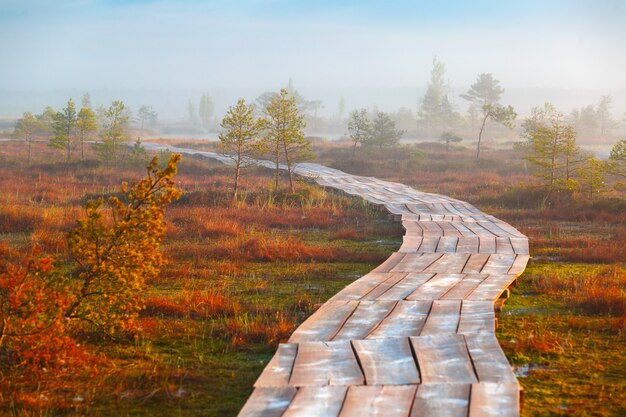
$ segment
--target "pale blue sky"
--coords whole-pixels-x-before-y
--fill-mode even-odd
[[[0,89],[23,90],[76,88],[196,88],[241,87],[275,88],[291,77],[297,85],[310,87],[417,86],[426,84],[432,58],[435,54],[446,63],[451,84],[458,86],[469,85],[479,72],[492,72],[507,87],[544,87],[601,89],[626,88],[626,0],[426,1],[329,1],[249,0],[245,1],[103,0],[48,1],[42,0],[0,0]]]

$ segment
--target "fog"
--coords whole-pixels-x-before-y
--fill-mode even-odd
[[[454,101],[462,110],[466,104],[458,97],[482,72],[492,72],[506,90],[502,101],[517,107],[520,114],[527,113],[530,107],[551,100],[564,111],[594,103],[602,95],[612,95],[616,118],[626,112],[626,24],[626,2],[618,0],[522,1],[516,3],[499,1],[285,1],[277,0],[217,1],[131,0],[17,1],[0,0],[0,116],[17,116],[26,110],[39,111],[46,105],[60,106],[71,96],[78,102],[84,92],[90,92],[95,106],[119,98],[132,106],[153,105],[163,119],[185,117],[188,100],[196,101],[203,92],[213,95],[218,115],[240,96],[251,100],[264,91],[276,90],[292,79],[296,88],[308,99],[322,100],[321,115],[334,116],[341,96],[345,99],[346,111],[359,107],[377,107],[388,112],[403,107],[415,110],[426,85],[435,54],[446,66]]]

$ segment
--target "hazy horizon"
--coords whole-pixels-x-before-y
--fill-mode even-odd
[[[375,105],[385,109],[404,107],[416,109],[419,92],[427,83],[435,54],[447,67],[447,76],[456,95],[452,98],[462,107],[466,106],[456,93],[469,87],[479,73],[491,72],[504,88],[515,98],[512,104],[523,105],[522,112],[547,100],[561,102],[561,98],[541,97],[532,91],[561,91],[573,100],[564,109],[593,103],[602,95],[613,95],[616,113],[626,111],[626,54],[622,53],[626,34],[626,2],[615,0],[538,1],[510,2],[482,0],[469,3],[458,0],[433,1],[292,1],[276,0],[216,1],[132,0],[14,1],[0,0],[0,53],[6,60],[0,71],[0,114],[16,115],[25,110],[39,111],[35,97],[71,91],[94,92],[128,91],[131,105],[152,104],[164,111],[184,111],[184,91],[193,95],[205,91],[215,96],[218,111],[236,100],[237,91],[247,94],[279,89],[291,79],[306,98],[324,100],[323,114],[331,113],[341,95],[346,96],[346,109]],[[163,91],[158,104],[137,97],[142,92]],[[177,102],[168,107],[168,93]],[[527,98],[518,90],[527,88]]]

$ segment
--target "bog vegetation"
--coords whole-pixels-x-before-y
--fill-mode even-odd
[[[532,261],[499,320],[499,337],[526,390],[524,415],[624,415],[626,404],[623,382],[626,319],[625,212],[626,140],[611,135],[610,98],[604,96],[597,105],[565,114],[549,103],[533,108],[511,134],[517,111],[499,102],[503,89],[491,74],[480,74],[463,97],[470,103],[468,115],[460,115],[449,96],[444,64],[435,59],[428,88],[418,107],[419,131],[437,141],[400,142],[407,132],[397,114],[357,109],[345,121],[347,136],[334,142],[308,139],[303,132],[319,103],[305,100],[291,85],[279,92],[262,94],[253,105],[240,99],[217,124],[211,97],[203,94],[199,108],[188,106],[206,129],[220,125],[219,142],[177,141],[174,145],[221,152],[233,159],[230,166],[188,158],[184,161],[165,150],[154,160],[139,138],[129,147],[130,138],[154,126],[159,118],[150,106],[141,106],[132,132],[132,114],[121,100],[92,111],[90,96],[84,96],[79,111],[71,98],[60,112],[48,107],[40,114],[26,113],[15,123],[14,142],[5,142],[1,148],[0,253],[0,410],[8,414],[152,415],[156,412],[185,415],[234,415],[277,345],[323,301],[385,259],[400,243],[401,230],[382,213],[362,202],[324,190],[293,176],[294,164],[316,157],[321,163],[358,175],[374,176],[466,200],[514,225],[530,238]],[[584,150],[578,138],[596,130],[612,148],[606,160]],[[496,148],[489,135],[520,135]],[[253,158],[270,158],[272,170],[253,165]],[[477,147],[470,149],[458,145],[474,134]]]

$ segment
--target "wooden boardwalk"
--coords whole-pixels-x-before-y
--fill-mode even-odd
[[[508,295],[508,288],[523,271],[529,259],[528,239],[510,225],[477,209],[468,203],[440,195],[423,193],[404,185],[367,177],[358,177],[317,164],[303,163],[296,166],[295,173],[314,179],[320,185],[333,188],[385,207],[406,229],[401,248],[374,270],[346,287],[323,305],[294,332],[288,342],[281,345],[254,385],[254,391],[239,414],[240,417],[347,416],[413,417],[422,416],[519,416],[520,386],[495,336],[496,312]],[[198,154],[228,162],[224,157],[212,153],[169,148],[173,151]]]

